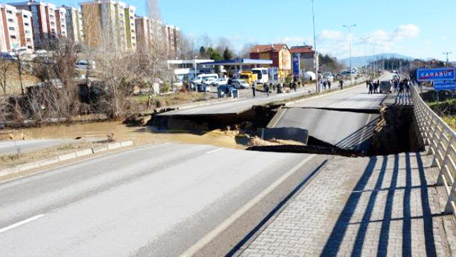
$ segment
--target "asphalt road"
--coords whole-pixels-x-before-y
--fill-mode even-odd
[[[47,148],[66,143],[72,142],[74,140],[20,140],[16,141],[0,141],[0,155],[6,155],[17,154],[19,150],[20,153],[33,151],[45,148]]]
[[[209,105],[186,109],[167,112],[160,114],[160,116],[187,115],[200,115],[223,114],[238,114],[249,110],[255,105],[262,105],[276,101],[284,100],[296,97],[299,97],[308,94],[308,89],[301,89],[296,92],[285,93],[281,94],[270,94],[269,98],[267,95],[259,91],[256,98],[240,98],[237,100]],[[251,92],[251,89],[246,89],[242,90]]]
[[[311,156],[307,155],[267,153],[253,152],[196,145],[163,144],[143,147],[90,160],[0,185],[0,256],[79,256],[178,256],[284,174]]]
[[[371,136],[375,127],[379,114],[367,113],[369,112],[380,109],[380,105],[387,96],[386,94],[379,94],[369,95],[365,86],[359,86],[332,94],[315,98],[290,105],[277,114],[278,115],[269,126],[274,128],[291,127],[305,129],[309,130],[309,135],[327,143],[332,144],[344,149],[357,150],[364,150],[368,145]],[[390,80],[391,74],[387,73],[382,76],[379,80]]]

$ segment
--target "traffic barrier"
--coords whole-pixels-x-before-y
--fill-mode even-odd
[[[444,212],[456,214],[456,162],[456,132],[425,103],[421,97],[416,87],[411,87],[411,94],[414,105],[414,110],[420,133],[425,143],[428,147],[428,153],[432,155],[433,157],[432,165],[438,168],[439,174],[437,184],[444,187],[448,197]]]
[[[57,157],[53,158],[51,158],[40,161],[40,167],[51,165],[59,162],[59,158]]]
[[[91,148],[58,156],[59,157],[50,158],[35,162],[19,165],[18,166],[2,170],[0,170],[0,177],[12,174],[29,170],[54,164],[61,162],[70,160],[85,156],[86,156],[102,152],[110,150],[117,149],[134,145],[134,141],[125,141],[123,142],[113,143],[106,146],[97,147],[95,148]]]
[[[90,149],[86,149],[86,150],[79,151],[75,153],[77,157],[81,157],[93,154],[93,151],[91,147]]]
[[[24,164],[18,166],[18,171],[20,172],[29,170],[37,168],[41,167],[40,166],[40,162],[38,161],[36,162],[35,162]]]
[[[110,150],[117,149],[122,147],[121,143],[117,143],[119,142],[115,143],[108,144],[108,149]]]
[[[78,156],[75,155],[77,154],[73,152],[74,153],[71,153],[63,155],[58,156],[59,161],[65,161],[69,160],[74,159]]]

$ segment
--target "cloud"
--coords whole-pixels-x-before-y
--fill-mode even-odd
[[[337,40],[341,40],[344,39],[344,36],[342,32],[338,31],[323,30],[317,37],[319,41]]]
[[[424,44],[430,46],[428,45],[432,45],[432,41],[428,40],[424,40],[423,42]]]
[[[395,38],[398,40],[400,40],[404,38],[414,38],[418,37],[420,32],[420,28],[417,26],[413,24],[410,24],[406,25],[401,25],[396,29],[395,34]]]

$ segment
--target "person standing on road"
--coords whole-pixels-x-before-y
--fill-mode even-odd
[[[327,83],[328,83],[328,90],[331,90],[331,82],[329,79]]]
[[[373,86],[374,88],[373,82],[369,81],[368,84],[368,90],[369,90],[368,94],[373,94]]]
[[[252,90],[253,98],[257,97],[256,96],[256,91],[255,82],[253,82],[252,85]]]
[[[264,85],[264,89],[267,94],[268,98],[269,96],[269,87],[268,83],[265,83]]]
[[[343,79],[339,80],[339,85],[341,90],[343,90],[343,80],[341,80]]]

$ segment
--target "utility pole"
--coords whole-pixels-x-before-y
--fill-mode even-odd
[[[368,39],[370,39],[370,37],[365,37],[363,38],[359,38],[363,41],[364,47],[364,56],[366,62],[367,60],[366,70],[365,68],[367,74],[369,62],[368,63],[367,59],[366,44]]]
[[[313,26],[313,31],[314,49],[314,58],[316,77],[316,93],[320,93],[319,78],[319,57],[317,49],[316,36],[315,14],[314,9],[314,0],[312,0],[312,8]]]
[[[353,25],[343,25],[343,27],[348,28],[349,34],[349,47],[350,63],[350,72],[351,82],[353,85],[353,76],[352,61],[351,44],[351,28],[357,26],[356,24],[351,24]]]
[[[450,66],[448,65],[449,63],[449,55],[453,53],[451,52],[443,52],[444,55],[446,55],[446,67]]]

